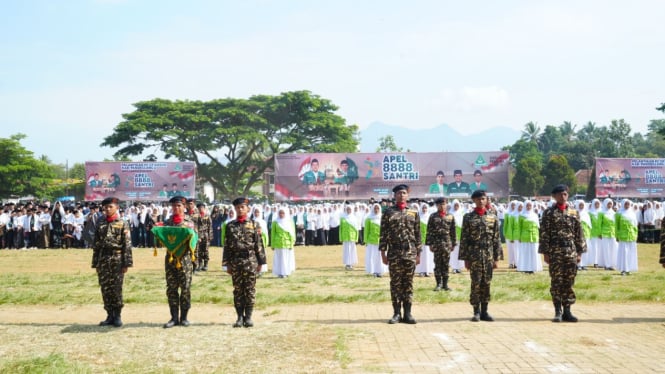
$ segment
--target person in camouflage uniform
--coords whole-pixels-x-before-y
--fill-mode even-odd
[[[405,183],[394,187],[395,206],[387,208],[381,216],[379,246],[383,263],[389,266],[391,298],[394,313],[388,323],[393,324],[400,322],[415,324],[416,322],[411,313],[413,298],[413,280],[416,265],[420,262],[420,253],[422,249],[419,214],[417,210],[407,208],[409,188]],[[404,309],[403,319],[401,312],[402,305]]]
[[[266,262],[266,257],[262,239],[260,226],[255,224],[248,216],[249,210],[249,200],[245,197],[234,199],[233,204],[238,217],[226,224],[224,236],[225,240],[222,259],[222,266],[226,266],[227,273],[231,275],[233,286],[234,304],[237,315],[237,320],[232,327],[253,327],[252,315],[256,296],[256,280],[261,268]]]
[[[475,204],[475,209],[464,215],[463,220],[460,240],[459,259],[464,261],[466,267],[470,272],[471,282],[470,303],[473,307],[473,316],[471,321],[494,321],[488,311],[488,304],[490,300],[490,287],[493,274],[493,269],[497,269],[497,263],[502,257],[502,249],[500,239],[499,218],[488,210],[488,200],[484,190],[475,190],[472,195],[472,199]]]
[[[207,213],[205,204],[200,203],[197,205],[198,211],[197,228],[199,241],[198,241],[196,258],[198,264],[196,268],[202,271],[208,271],[209,251],[210,242],[213,236],[212,223],[210,216]]]
[[[580,261],[582,253],[586,252],[586,244],[578,211],[567,206],[568,190],[567,185],[558,185],[552,191],[552,195],[555,200],[555,204],[544,211],[541,219],[539,245],[538,253],[543,254],[545,263],[549,264],[549,272],[551,279],[550,291],[555,309],[555,316],[552,322],[577,322],[577,318],[570,311],[571,305],[575,303],[576,297],[573,288],[574,282],[577,272],[577,265]]]
[[[116,327],[122,326],[121,311],[124,305],[122,291],[124,276],[129,267],[133,266],[131,239],[129,223],[122,220],[118,213],[119,203],[118,198],[110,197],[103,200],[102,207],[105,216],[97,222],[93,247],[92,268],[96,269],[105,309],[107,313],[107,318],[99,323],[100,326],[112,325]]]
[[[661,267],[665,268],[665,219],[663,219],[661,223],[660,245],[660,252],[659,263],[663,266]]]
[[[196,200],[192,198],[186,198],[186,213],[194,224],[194,229],[198,232],[200,231],[199,224],[199,212],[196,204]],[[193,274],[202,269],[198,265],[198,258],[197,256],[197,261],[193,263]],[[199,236],[199,240],[196,244],[196,248],[193,253],[198,256],[200,243],[201,238]]]
[[[188,312],[191,306],[191,288],[193,269],[191,250],[188,248],[180,259],[181,268],[177,268],[177,261],[170,261],[170,254],[166,251],[165,262],[165,269],[167,288],[166,293],[168,300],[171,318],[163,327],[170,328],[177,325],[181,325],[187,327],[190,323],[187,318]],[[185,209],[186,199],[181,196],[175,196],[169,200],[172,208],[172,215],[164,222],[164,226],[168,226],[187,227],[195,230],[195,224],[189,216],[185,214]]]
[[[447,213],[447,204],[448,202],[446,198],[441,197],[436,199],[437,213],[430,215],[428,222],[425,244],[429,246],[430,250],[434,253],[434,259],[435,267],[434,271],[437,284],[434,291],[438,291],[443,290],[448,291],[452,290],[448,287],[450,254],[456,244],[456,235],[455,220],[452,214]]]

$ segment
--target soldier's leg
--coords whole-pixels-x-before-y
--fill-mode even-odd
[[[476,262],[472,262],[469,270],[471,282],[470,293],[470,303],[473,308],[473,316],[471,320],[472,321],[476,322],[480,320],[480,307],[481,297],[480,299],[481,289],[480,291],[481,284],[482,270],[478,269],[478,265]]]
[[[180,289],[181,289],[179,302],[180,310],[180,324],[184,326],[189,326],[189,322],[187,319],[187,315],[191,305],[191,288],[193,269],[194,266],[190,256],[186,253],[181,259],[181,265],[182,267],[179,272],[179,277]]]
[[[442,262],[440,274],[441,272],[442,288],[442,289],[446,291],[450,291],[451,290],[448,285],[449,275],[450,252],[446,252],[444,251],[441,255],[442,259],[441,264]]]
[[[396,261],[390,261],[389,264],[390,288],[392,305],[393,307],[393,315],[388,322],[390,324],[395,324],[401,322],[401,301],[398,297],[397,290],[398,290],[399,278],[401,275],[399,271],[399,267]]]
[[[242,269],[236,265],[232,273],[233,294],[234,298],[234,305],[237,315],[237,319],[233,326],[235,328],[242,327],[244,320],[244,307],[242,298],[243,296],[241,286],[242,288]]]
[[[252,327],[254,324],[252,320],[252,315],[255,303],[256,295],[256,282],[257,276],[256,269],[250,269],[246,274],[244,282],[244,297],[245,301],[244,314],[244,318],[243,327]]]
[[[575,303],[576,297],[573,288],[575,277],[576,277],[577,269],[576,263],[573,262],[563,263],[561,274],[561,280],[560,282],[563,311],[562,316],[562,320],[566,322],[577,322],[578,318],[571,313],[571,305]]]
[[[111,297],[110,292],[109,281],[106,268],[103,265],[103,261],[101,261],[97,269],[98,281],[103,300],[104,308],[107,314],[106,319],[98,323],[101,326],[107,326],[113,324],[113,311],[111,308]]]

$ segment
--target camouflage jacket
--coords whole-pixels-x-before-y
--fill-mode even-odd
[[[197,215],[197,229],[200,241],[206,242],[211,240],[213,236],[212,226],[212,222],[210,216],[208,215],[203,216]]]
[[[428,220],[426,239],[425,244],[429,246],[432,252],[437,252],[441,251],[448,252],[456,245],[456,235],[455,220],[453,214],[447,214],[442,217],[436,212],[431,214]]]
[[[566,208],[563,212],[555,205],[544,211],[541,220],[540,229],[539,248],[538,252],[550,256],[563,256],[573,258],[587,250],[581,222],[577,210],[570,208]]]
[[[381,217],[381,223],[379,245],[379,251],[388,251],[388,258],[401,257],[414,257],[419,254],[422,248],[420,225],[420,218],[417,210],[405,208],[403,211],[395,207],[388,207]]]
[[[488,211],[482,216],[475,211],[472,211],[465,214],[463,218],[460,241],[459,259],[472,262],[477,261],[487,262],[492,261],[497,261],[503,258],[503,253],[500,239],[499,220],[497,216]]]
[[[250,220],[241,223],[236,220],[228,222],[225,226],[225,241],[223,250],[222,263],[223,266],[228,266],[229,263],[233,263],[238,261],[247,260],[251,262],[255,262],[260,265],[266,264],[266,257],[261,236],[261,229],[259,225],[256,225],[254,221]]]
[[[104,216],[97,224],[95,232],[93,248],[92,267],[97,268],[101,259],[106,256],[121,255],[123,267],[129,267],[133,266],[133,262],[130,230],[129,223],[118,217],[111,222],[107,222]]]

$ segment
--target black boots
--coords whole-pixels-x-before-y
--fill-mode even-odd
[[[562,322],[562,306],[561,302],[557,302],[554,302],[555,315],[551,322],[559,323],[557,322]]]
[[[390,324],[395,324],[401,322],[402,318],[401,317],[401,306],[399,302],[392,302],[394,313],[392,317],[388,322]]]
[[[109,308],[107,311],[107,318],[99,323],[99,326],[108,326],[121,327],[123,324],[121,318],[121,309],[119,308]]]
[[[112,323],[114,327],[121,327],[123,324],[121,318],[121,308],[115,308],[113,312],[113,321]]]
[[[474,305],[473,308],[473,313],[474,313],[472,318],[471,321],[476,322],[480,321],[480,309],[479,305]]]
[[[188,309],[181,308],[180,325],[182,326],[187,327],[191,324],[190,323],[187,318],[188,310]]]
[[[207,271],[208,269],[208,260],[204,260],[203,265],[204,266],[200,269],[203,271]]]
[[[246,306],[244,309],[244,321],[243,326],[246,327],[253,327],[254,325],[253,321],[252,320],[253,306]]]
[[[573,322],[573,323],[578,321],[578,318],[573,315],[572,314],[570,310],[570,306],[565,306],[563,309],[562,321],[567,322]]]
[[[451,291],[451,290],[448,286],[448,277],[446,276],[442,276],[441,279],[441,288],[445,291]]]
[[[114,318],[114,309],[110,309],[108,310],[107,311],[107,315],[106,319],[100,322],[99,321],[99,326],[108,326],[113,324]]]
[[[432,290],[437,292],[442,290],[443,288],[443,284],[441,276],[435,274],[436,284],[437,284],[434,290]]]
[[[404,316],[401,322],[409,324],[416,324],[416,321],[411,314],[411,310],[412,304],[408,302],[404,302],[403,304],[404,310]]]
[[[240,306],[235,306],[235,308],[237,315],[237,320],[233,325],[234,328],[238,328],[243,326],[244,320],[243,315],[244,307]]]
[[[480,320],[485,321],[494,321],[493,317],[490,315],[489,315],[487,311],[488,307],[488,303],[481,303],[481,307]]]
[[[170,328],[174,326],[178,325],[179,321],[178,314],[179,314],[179,310],[178,306],[171,306],[170,309],[171,318],[167,323],[162,326],[165,328]]]

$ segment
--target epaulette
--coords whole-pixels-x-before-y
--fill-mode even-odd
[[[578,214],[577,210],[573,208],[569,208],[568,211],[568,215],[577,216]]]

